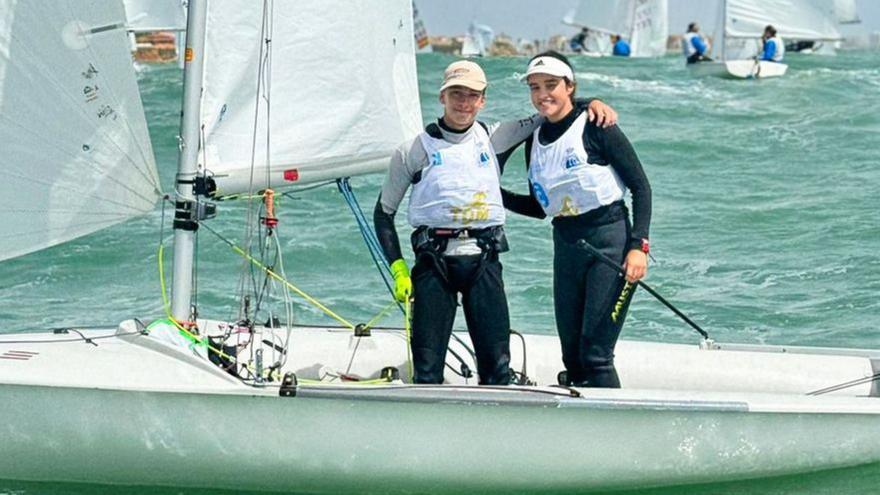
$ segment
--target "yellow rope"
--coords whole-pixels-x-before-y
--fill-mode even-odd
[[[167,288],[165,280],[164,259],[164,244],[160,243],[158,251],[158,264],[160,283],[164,309],[167,320],[173,324],[178,330],[182,332],[192,340],[199,345],[204,345],[210,351],[220,356],[231,360],[237,363],[237,359],[210,345],[208,341],[191,332],[180,324],[171,314],[170,305],[167,294]]]
[[[237,246],[232,245],[232,249],[247,260],[262,270],[271,277],[280,282],[293,291],[323,311],[329,316],[335,319],[350,329],[354,329],[355,325],[338,315],[315,299],[310,296],[264,265],[253,257]]]

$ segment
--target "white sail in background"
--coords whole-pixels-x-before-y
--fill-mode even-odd
[[[610,35],[621,35],[630,45],[632,57],[650,57],[663,56],[666,52],[666,45],[668,34],[668,0],[624,0],[618,1],[596,0],[581,0],[571,19],[573,24],[589,28],[591,32],[585,44],[588,49],[610,55],[612,50]]]
[[[3,219],[3,231],[0,235],[0,259],[13,258],[97,231],[153,209],[159,196],[159,182],[126,38],[125,17],[121,4],[96,0],[0,0],[0,170],[0,215]]]
[[[668,0],[635,0],[629,40],[631,51],[631,56],[638,57],[659,57],[665,55],[668,35],[669,35],[668,18]]]
[[[841,40],[840,34],[836,29],[834,21],[814,6],[813,2],[802,0],[727,0],[726,38],[761,38],[766,25],[773,25],[783,40]]]
[[[833,0],[833,11],[836,21],[840,24],[853,24],[861,22],[858,12],[856,0]]]
[[[257,76],[260,61],[262,13],[250,0],[226,0],[209,4],[202,111],[205,136],[203,166],[215,177],[221,195],[251,190],[252,163],[255,189],[301,184],[382,170],[387,167],[391,153],[402,141],[417,134],[422,126],[415,62],[411,1],[340,0],[274,3],[271,43],[272,61],[264,66],[261,94],[257,102]],[[270,100],[271,116],[267,124],[266,94]],[[267,158],[267,133],[270,152]],[[256,104],[260,110],[255,120]]]
[[[492,43],[494,39],[494,31],[488,26],[481,24],[471,23],[467,33],[464,38],[461,51],[461,55],[467,57],[478,56],[482,56],[486,55],[489,47]]]
[[[182,31],[186,29],[186,8],[183,0],[123,0],[129,30],[136,32],[171,31]]]

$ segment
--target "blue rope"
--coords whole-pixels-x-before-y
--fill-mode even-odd
[[[372,227],[366,218],[351,187],[348,177],[336,179],[337,185],[340,192],[354,215],[357,225],[383,281],[392,297],[394,293],[391,276],[390,267],[381,248],[379,241]]]

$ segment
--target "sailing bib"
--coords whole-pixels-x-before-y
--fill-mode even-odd
[[[587,113],[583,112],[563,135],[554,142],[547,145],[541,145],[538,138],[539,128],[534,131],[530,158],[529,175],[534,195],[548,216],[575,216],[622,199],[626,189],[618,175],[611,166],[591,164],[583,144],[583,136]]]
[[[505,212],[500,195],[499,167],[487,133],[480,124],[475,123],[469,135],[458,144],[431,137],[424,131],[419,137],[427,154],[429,163],[422,171],[421,180],[413,186],[409,202],[408,218],[412,227],[427,226],[433,228],[481,228],[505,224]]]

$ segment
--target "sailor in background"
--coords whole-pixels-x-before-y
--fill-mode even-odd
[[[590,387],[621,387],[614,364],[614,350],[637,282],[647,273],[648,236],[651,213],[651,188],[636,154],[628,140],[617,126],[602,128],[588,121],[583,110],[574,99],[576,85],[571,64],[566,57],[555,52],[545,52],[530,60],[525,77],[529,85],[532,103],[545,120],[526,143],[526,166],[528,170],[530,195],[522,195],[503,190],[504,206],[514,212],[538,218],[552,217],[554,246],[553,289],[556,320],[566,372],[559,377],[560,384]],[[627,275],[622,279],[614,268],[602,263],[579,244],[583,240],[624,268]],[[628,188],[632,194],[633,220],[631,225],[624,197]]]
[[[620,35],[616,34],[612,35],[611,39],[613,46],[612,55],[617,56],[629,57],[631,53],[630,46]]]
[[[708,47],[699,32],[699,25],[695,22],[688,24],[688,29],[682,39],[682,48],[688,64],[706,61],[713,60],[707,56]]]
[[[785,46],[780,37],[778,37],[776,29],[771,25],[767,25],[762,36],[762,51],[759,57],[760,61],[782,62],[785,50]]]
[[[486,77],[479,65],[470,61],[457,61],[446,67],[439,97],[444,109],[443,117],[428,125],[419,136],[402,144],[392,156],[387,176],[374,212],[374,222],[377,234],[395,279],[395,297],[401,302],[413,295],[412,328],[413,380],[417,383],[442,383],[447,349],[454,321],[459,293],[476,356],[480,384],[503,385],[510,382],[509,317],[499,254],[508,249],[504,232],[505,212],[501,197],[499,178],[504,160],[542,122],[537,116],[490,126],[476,121],[477,114],[485,105]],[[394,215],[410,186],[408,220],[414,229],[411,238],[416,260],[411,276],[402,255],[394,223]],[[616,121],[616,113],[596,99],[590,103],[591,114],[600,122]]]

